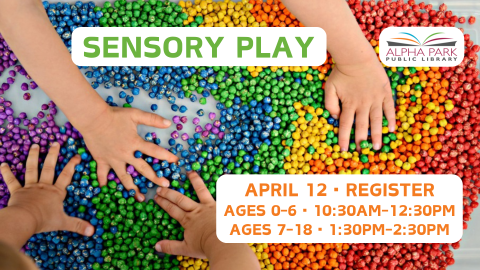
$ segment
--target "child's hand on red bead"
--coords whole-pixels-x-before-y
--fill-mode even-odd
[[[363,63],[358,65],[347,65],[341,66],[337,64],[334,68],[327,81],[325,95],[325,107],[335,119],[340,119],[339,136],[339,144],[342,151],[348,151],[349,147],[351,130],[355,117],[355,141],[357,146],[357,150],[360,150],[360,142],[367,139],[369,125],[371,130],[371,135],[374,149],[379,150],[382,145],[382,122],[384,113],[388,123],[389,132],[395,131],[395,110],[389,78],[380,62],[376,59],[372,57],[372,61]],[[340,109],[340,101],[342,105]]]
[[[171,124],[171,122],[155,114],[146,112],[133,108],[122,108],[108,107],[105,114],[97,120],[95,124],[86,128],[80,129],[86,144],[97,164],[97,172],[100,185],[103,186],[107,184],[107,176],[111,168],[113,169],[120,180],[127,190],[136,190],[136,200],[142,201],[146,198],[140,193],[131,176],[127,171],[127,164],[134,166],[137,171],[151,181],[161,186],[168,187],[170,182],[163,177],[159,178],[145,160],[139,158],[135,158],[134,152],[139,151],[149,156],[170,162],[174,162],[179,161],[177,157],[167,150],[155,144],[146,141],[137,134],[137,125],[145,125],[160,128],[168,128]]]
[[[26,186],[22,187],[9,168],[8,164],[2,163],[0,167],[3,179],[7,185],[11,195],[7,209],[14,212],[17,216],[24,217],[25,222],[28,222],[32,232],[37,233],[61,230],[71,231],[82,235],[91,236],[94,232],[94,227],[86,221],[78,218],[68,216],[64,211],[63,206],[63,201],[66,195],[66,188],[70,183],[75,170],[75,166],[80,162],[80,157],[77,155],[70,160],[61,173],[54,184],[55,168],[60,149],[60,146],[56,141],[51,147],[43,165],[40,177],[38,177],[39,145],[31,145],[29,155],[26,162],[25,185]]]

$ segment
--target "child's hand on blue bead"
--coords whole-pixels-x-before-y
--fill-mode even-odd
[[[137,125],[145,125],[160,128],[168,128],[171,124],[171,122],[155,114],[146,112],[133,108],[126,108],[108,107],[104,116],[96,120],[96,124],[92,125],[91,127],[80,130],[89,149],[93,157],[97,163],[97,172],[100,185],[103,186],[107,184],[107,176],[110,170],[113,169],[125,188],[128,190],[136,190],[136,200],[142,201],[146,198],[139,192],[138,188],[134,183],[130,171],[127,171],[127,164],[132,165],[139,173],[160,186],[169,187],[169,181],[163,177],[158,177],[150,165],[143,159],[135,157],[134,152],[139,151],[146,155],[162,160],[166,160],[171,163],[178,161],[178,158],[167,150],[155,144],[146,141],[137,134]]]
[[[325,98],[325,107],[335,119],[340,119],[339,134],[339,144],[342,151],[348,151],[349,147],[351,131],[355,118],[355,141],[357,146],[357,150],[360,150],[360,142],[367,139],[369,126],[370,126],[373,145],[374,150],[380,150],[382,143],[382,122],[384,113],[388,123],[389,132],[395,131],[395,108],[389,79],[382,65],[375,57],[369,62],[365,62],[360,65],[348,65],[340,66],[337,64],[328,78],[326,85]],[[340,101],[342,105],[340,109]]]
[[[51,147],[43,165],[40,177],[38,177],[39,146],[35,144],[31,146],[29,154],[26,163],[25,186],[22,187],[9,168],[8,164],[2,162],[0,169],[4,180],[7,185],[11,195],[8,205],[8,209],[14,209],[19,216],[21,213],[29,218],[35,224],[31,224],[35,229],[35,233],[63,230],[77,233],[82,235],[89,236],[93,235],[95,228],[88,222],[78,218],[68,216],[64,211],[63,204],[66,194],[66,188],[71,182],[75,165],[80,162],[80,156],[77,155],[70,160],[61,173],[54,184],[55,168],[60,149],[60,146],[56,141]]]

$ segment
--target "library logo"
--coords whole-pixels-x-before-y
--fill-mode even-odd
[[[450,27],[391,27],[384,30],[380,36],[380,59],[385,65],[395,67],[400,66],[404,67],[411,66],[419,67],[426,66],[440,66],[445,67],[456,66],[463,60],[464,50],[463,34],[458,28]]]

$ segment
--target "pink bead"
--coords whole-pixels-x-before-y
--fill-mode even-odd
[[[194,125],[198,125],[200,123],[200,119],[197,117],[195,117],[192,122]]]
[[[200,133],[204,130],[203,129],[202,127],[198,125],[198,126],[195,127],[195,131],[196,133]]]
[[[203,131],[201,135],[204,137],[207,137],[209,135],[209,131],[205,130],[206,131]]]
[[[177,124],[180,123],[180,117],[178,116],[174,116],[172,119],[173,123]]]
[[[223,139],[223,138],[225,134],[225,133],[221,131],[221,133],[220,131],[218,135],[219,139]]]
[[[183,129],[183,125],[181,124],[177,124],[176,127],[177,130],[182,130]]]
[[[209,119],[211,120],[215,119],[216,115],[214,112],[210,112],[209,115]]]
[[[208,131],[212,129],[212,124],[208,123],[205,125],[205,129]]]
[[[179,137],[179,133],[177,131],[173,131],[171,134],[171,136],[173,139],[177,139]]]
[[[187,123],[188,119],[186,116],[182,116],[180,119],[181,122],[183,123]]]
[[[184,142],[185,141],[189,139],[189,135],[187,133],[183,133],[181,136],[181,138]]]
[[[215,127],[220,127],[221,123],[219,120],[215,120],[213,124]]]

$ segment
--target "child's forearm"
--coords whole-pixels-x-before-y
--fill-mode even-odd
[[[353,65],[362,63],[376,58],[375,54],[371,46],[365,38],[345,0],[282,0],[286,6],[305,26],[312,27],[320,27],[325,30],[327,37],[327,47],[336,63],[340,65]]]
[[[0,228],[2,228],[0,231],[0,241],[18,250],[22,247],[35,232],[37,226],[37,222],[34,217],[34,216],[29,213],[28,210],[23,209],[14,207],[6,207],[0,211]]]
[[[6,0],[0,0],[0,31],[27,71],[37,83],[59,107],[73,124],[79,129],[88,128],[93,121],[109,108],[103,100],[91,87],[72,60],[70,54],[51,24],[47,16],[40,0],[24,0],[20,1]]]

